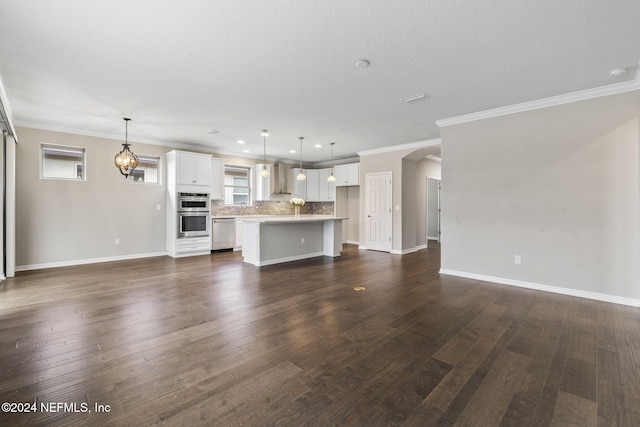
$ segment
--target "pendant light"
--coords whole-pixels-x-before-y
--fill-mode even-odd
[[[260,173],[261,177],[265,178],[270,176],[269,170],[267,169],[266,160],[266,137],[270,135],[269,134],[267,130],[262,130],[261,134],[263,137],[264,162]]]
[[[327,179],[328,182],[335,182],[336,180],[336,178],[334,174],[334,154],[333,150],[334,148],[335,142],[332,142],[330,143],[331,147],[331,170],[330,174]]]
[[[115,165],[119,170],[121,174],[128,178],[129,174],[130,176],[134,170],[138,165],[139,161],[137,156],[129,149],[130,145],[128,143],[128,122],[132,119],[128,118],[122,118],[125,122],[125,142],[126,143],[122,144],[123,148],[115,157]]]
[[[303,141],[304,137],[299,137],[300,143],[300,171],[298,175],[297,176],[297,180],[302,181],[302,180],[306,180],[306,177],[302,170],[302,139]]]

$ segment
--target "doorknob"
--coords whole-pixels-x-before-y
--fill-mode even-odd
[[[371,218],[372,216],[371,215],[367,215],[367,217]]]

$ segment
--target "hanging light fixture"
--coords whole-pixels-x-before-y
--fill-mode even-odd
[[[128,122],[132,119],[128,118],[123,118],[126,124],[125,127],[125,142],[126,143],[122,144],[123,148],[115,157],[115,165],[119,170],[121,174],[128,178],[128,176],[132,174],[133,170],[138,166],[139,161],[137,156],[129,149],[130,145],[128,143]]]
[[[269,134],[267,130],[262,130],[263,142],[264,157],[264,161],[260,175],[264,178],[269,177],[270,175],[268,168],[267,170],[266,159],[266,137],[270,135]]]
[[[333,151],[335,143],[336,142],[332,142],[330,143],[331,147],[331,170],[330,174],[327,179],[328,182],[335,182],[336,180],[336,178],[334,174],[334,155]]]
[[[300,143],[300,171],[298,175],[297,176],[297,180],[301,181],[302,180],[306,180],[306,177],[302,170],[302,139],[303,141],[304,137],[299,137]]]

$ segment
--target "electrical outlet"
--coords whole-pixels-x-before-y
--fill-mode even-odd
[[[304,244],[305,243],[305,239],[303,236],[301,239],[301,244]]]
[[[120,244],[120,240],[121,239],[117,238],[115,240],[115,245],[119,245]]]
[[[522,264],[521,263],[521,256],[519,255],[514,255],[514,263],[518,265]]]
[[[156,205],[156,210],[159,211],[161,210],[161,205],[159,204]]]

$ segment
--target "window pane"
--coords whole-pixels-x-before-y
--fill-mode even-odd
[[[41,145],[42,178],[53,179],[85,180],[85,152],[84,148],[71,147],[47,145]]]
[[[236,186],[243,186],[248,187],[248,178],[242,178],[234,177],[233,180],[233,185]]]
[[[159,165],[160,159],[158,156],[138,155],[139,163],[128,179],[132,182],[143,183],[151,183],[155,184],[159,183]]]
[[[250,200],[250,188],[249,183],[250,173],[250,169],[246,167],[228,166],[225,165],[225,204],[230,205],[237,205],[242,203],[249,204]]]

